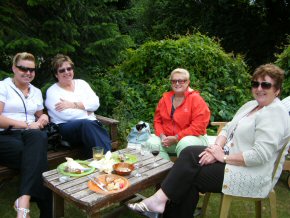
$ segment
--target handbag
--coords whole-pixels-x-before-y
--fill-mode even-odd
[[[150,127],[149,123],[141,121],[138,124],[132,128],[127,138],[128,143],[139,144],[146,142],[151,135]]]
[[[63,140],[61,135],[59,131],[59,126],[56,124],[52,122],[50,122],[42,129],[47,133],[48,141],[48,150],[52,150],[56,151],[61,150],[70,150],[71,148],[71,146],[67,141]]]

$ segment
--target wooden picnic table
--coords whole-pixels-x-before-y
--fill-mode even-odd
[[[63,182],[59,181],[59,175],[56,169],[48,171],[43,173],[44,183],[53,193],[53,217],[55,218],[64,216],[64,200],[72,203],[86,213],[88,217],[100,217],[100,212],[101,208],[126,200],[130,198],[139,192],[151,186],[155,186],[161,183],[171,168],[173,164],[171,161],[165,160],[158,156],[157,157],[157,162],[160,166],[154,167],[152,165],[154,158],[151,153],[142,156],[143,162],[143,166],[138,170],[144,175],[141,177],[134,177],[134,172],[130,175],[125,177],[129,180],[130,185],[127,189],[121,192],[113,194],[100,194],[90,190],[88,187],[88,182],[89,180],[87,176],[79,177],[71,177],[69,181]],[[133,154],[140,158],[140,153],[137,149],[128,148],[119,151],[126,154]],[[97,176],[103,174],[96,170],[91,176]]]

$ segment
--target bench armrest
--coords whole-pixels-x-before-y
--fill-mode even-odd
[[[96,118],[103,124],[109,127],[109,133],[111,138],[112,144],[112,150],[117,150],[118,146],[119,146],[118,139],[118,130],[117,126],[119,122],[120,121],[110,118],[95,114]]]

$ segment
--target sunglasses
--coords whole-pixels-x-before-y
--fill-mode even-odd
[[[180,84],[184,84],[187,80],[182,80],[178,79],[180,80],[170,80],[171,82],[171,84],[178,84],[176,83]]]
[[[31,73],[35,73],[35,68],[31,68],[22,66],[15,66],[23,72],[28,72],[29,71]]]
[[[66,68],[58,69],[58,73],[65,73],[67,70],[69,72],[73,70],[73,67],[68,67]]]
[[[258,88],[261,84],[261,88],[264,89],[270,89],[272,86],[272,84],[268,82],[261,82],[261,83],[257,81],[251,81],[251,84],[252,88]]]

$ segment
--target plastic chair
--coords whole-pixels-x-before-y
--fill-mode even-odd
[[[255,198],[241,197],[222,194],[221,200],[220,211],[220,218],[227,218],[231,203],[234,199],[247,200],[255,201],[255,205],[256,215],[257,218],[261,218],[262,210],[262,205],[261,207],[262,200],[269,198],[270,202],[270,206],[271,216],[273,218],[277,218],[276,203],[276,194],[274,190],[275,189],[272,189],[266,198]],[[275,175],[282,157],[285,150],[289,141],[288,142],[284,144],[279,154],[275,163],[275,166],[273,171],[272,178],[273,180]],[[211,193],[207,192],[204,197],[204,199],[202,209],[202,217],[205,217],[206,211],[210,197]]]

